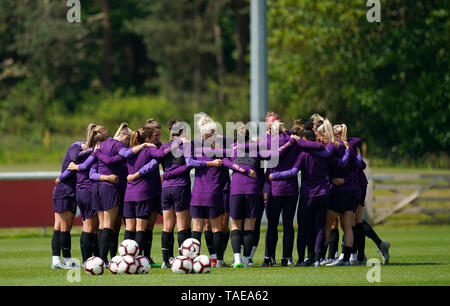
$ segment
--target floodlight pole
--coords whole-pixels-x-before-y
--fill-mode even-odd
[[[251,74],[250,85],[251,89],[250,96],[250,119],[254,122],[264,122],[266,113],[268,108],[268,99],[267,50],[267,0],[251,0],[250,8],[251,10],[250,19],[251,23],[250,54],[251,58],[250,63]]]

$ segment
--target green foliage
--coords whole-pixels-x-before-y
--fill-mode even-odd
[[[133,128],[140,126],[148,117],[153,117],[163,124],[171,117],[191,122],[195,112],[204,111],[220,122],[249,120],[249,0],[181,0],[177,1],[155,0],[82,0],[82,23],[67,23],[65,16],[67,9],[64,1],[39,0],[0,1],[0,133],[5,140],[0,147],[0,162],[47,160],[54,147],[45,149],[46,156],[25,157],[31,154],[43,154],[38,147],[34,149],[11,140],[15,137],[33,145],[42,144],[43,133],[49,130],[53,139],[65,139],[59,151],[76,139],[83,139],[86,125],[91,122],[102,124],[113,132],[121,121],[128,121]],[[448,55],[450,22],[447,0],[382,1],[381,23],[368,23],[366,1],[354,0],[339,1],[281,0],[268,0],[268,23],[270,108],[280,114],[289,128],[292,118],[304,118],[317,111],[336,123],[347,123],[350,135],[362,137],[367,142],[369,156],[391,160],[391,164],[425,164],[448,167],[450,96],[450,59]]]
[[[269,0],[269,61],[272,108],[290,118],[294,116],[304,117],[315,112],[323,114],[336,123],[347,123],[351,135],[358,135],[369,142],[370,153],[418,157],[428,152],[448,151],[450,143],[450,132],[447,127],[450,113],[449,79],[450,58],[446,55],[450,25],[446,1],[390,1],[382,3],[382,23],[370,23],[366,21],[367,9],[362,1],[345,1]]]

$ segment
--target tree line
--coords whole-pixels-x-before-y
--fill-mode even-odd
[[[66,19],[66,1],[0,0],[0,133],[7,139],[17,136],[39,139],[46,132],[70,136],[80,135],[89,120],[113,126],[124,120],[137,124],[151,115],[163,122],[173,116],[190,122],[195,111],[205,111],[218,121],[249,121],[250,0],[81,0],[81,23],[69,23]],[[350,134],[362,137],[369,145],[369,153],[378,156],[421,158],[427,154],[447,154],[449,148],[450,132],[448,128],[450,80],[449,33],[450,25],[448,1],[442,0],[381,1],[381,23],[368,23],[366,2],[358,0],[335,1],[285,0],[268,0],[269,108],[280,114],[289,128],[292,119],[305,117],[316,112],[328,117],[332,122],[348,124]]]

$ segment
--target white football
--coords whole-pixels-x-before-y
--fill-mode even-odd
[[[109,261],[109,265],[108,267],[109,271],[113,274],[117,274],[118,272],[118,266],[121,260],[122,260],[122,256],[115,256]]]
[[[180,249],[181,255],[186,256],[193,260],[195,258],[200,254],[201,249],[201,245],[199,241],[193,238],[187,238],[181,245]]]
[[[198,274],[207,273],[211,272],[212,264],[210,257],[209,257],[206,255],[198,255],[193,261],[193,271]]]
[[[125,239],[127,240],[122,241],[120,245],[119,246],[119,254],[122,256],[129,255],[133,257],[137,256],[139,252],[139,246],[137,242],[133,240],[129,239]]]
[[[86,273],[92,275],[99,275],[103,274],[105,266],[105,265],[104,261],[99,257],[93,256],[89,258],[88,258],[85,263],[85,268],[84,268]]]
[[[171,268],[174,273],[181,274],[187,274],[191,272],[192,270],[192,262],[190,258],[186,256],[178,256],[172,261],[171,266]]]
[[[140,255],[142,256],[136,256],[135,260],[137,264],[137,267],[136,274],[146,274],[150,271],[151,267],[151,263],[149,259],[145,256]]]
[[[135,274],[137,269],[137,264],[134,257],[133,257],[129,255],[124,255],[126,256],[123,256],[121,261],[118,264],[118,273],[123,274]]]

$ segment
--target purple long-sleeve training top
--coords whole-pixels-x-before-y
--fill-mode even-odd
[[[194,148],[203,146],[203,139],[194,139],[191,143],[191,148],[190,157],[185,156],[186,163],[190,167],[195,168],[194,183],[192,190],[191,205],[196,206],[217,207],[223,205],[223,192],[228,189],[230,179],[228,169],[224,167],[207,167],[206,163],[222,157],[211,156],[213,157],[206,156],[202,151],[201,157],[199,153],[194,154]]]
[[[75,191],[77,180],[75,173],[71,172],[70,174],[64,177],[60,176],[60,183],[56,184],[54,188],[53,195],[53,199],[61,199],[65,197],[75,197]],[[75,162],[77,154],[81,151],[82,146],[83,142],[75,142],[68,148],[63,159],[61,167],[61,175],[66,171],[68,166],[70,162]]]

